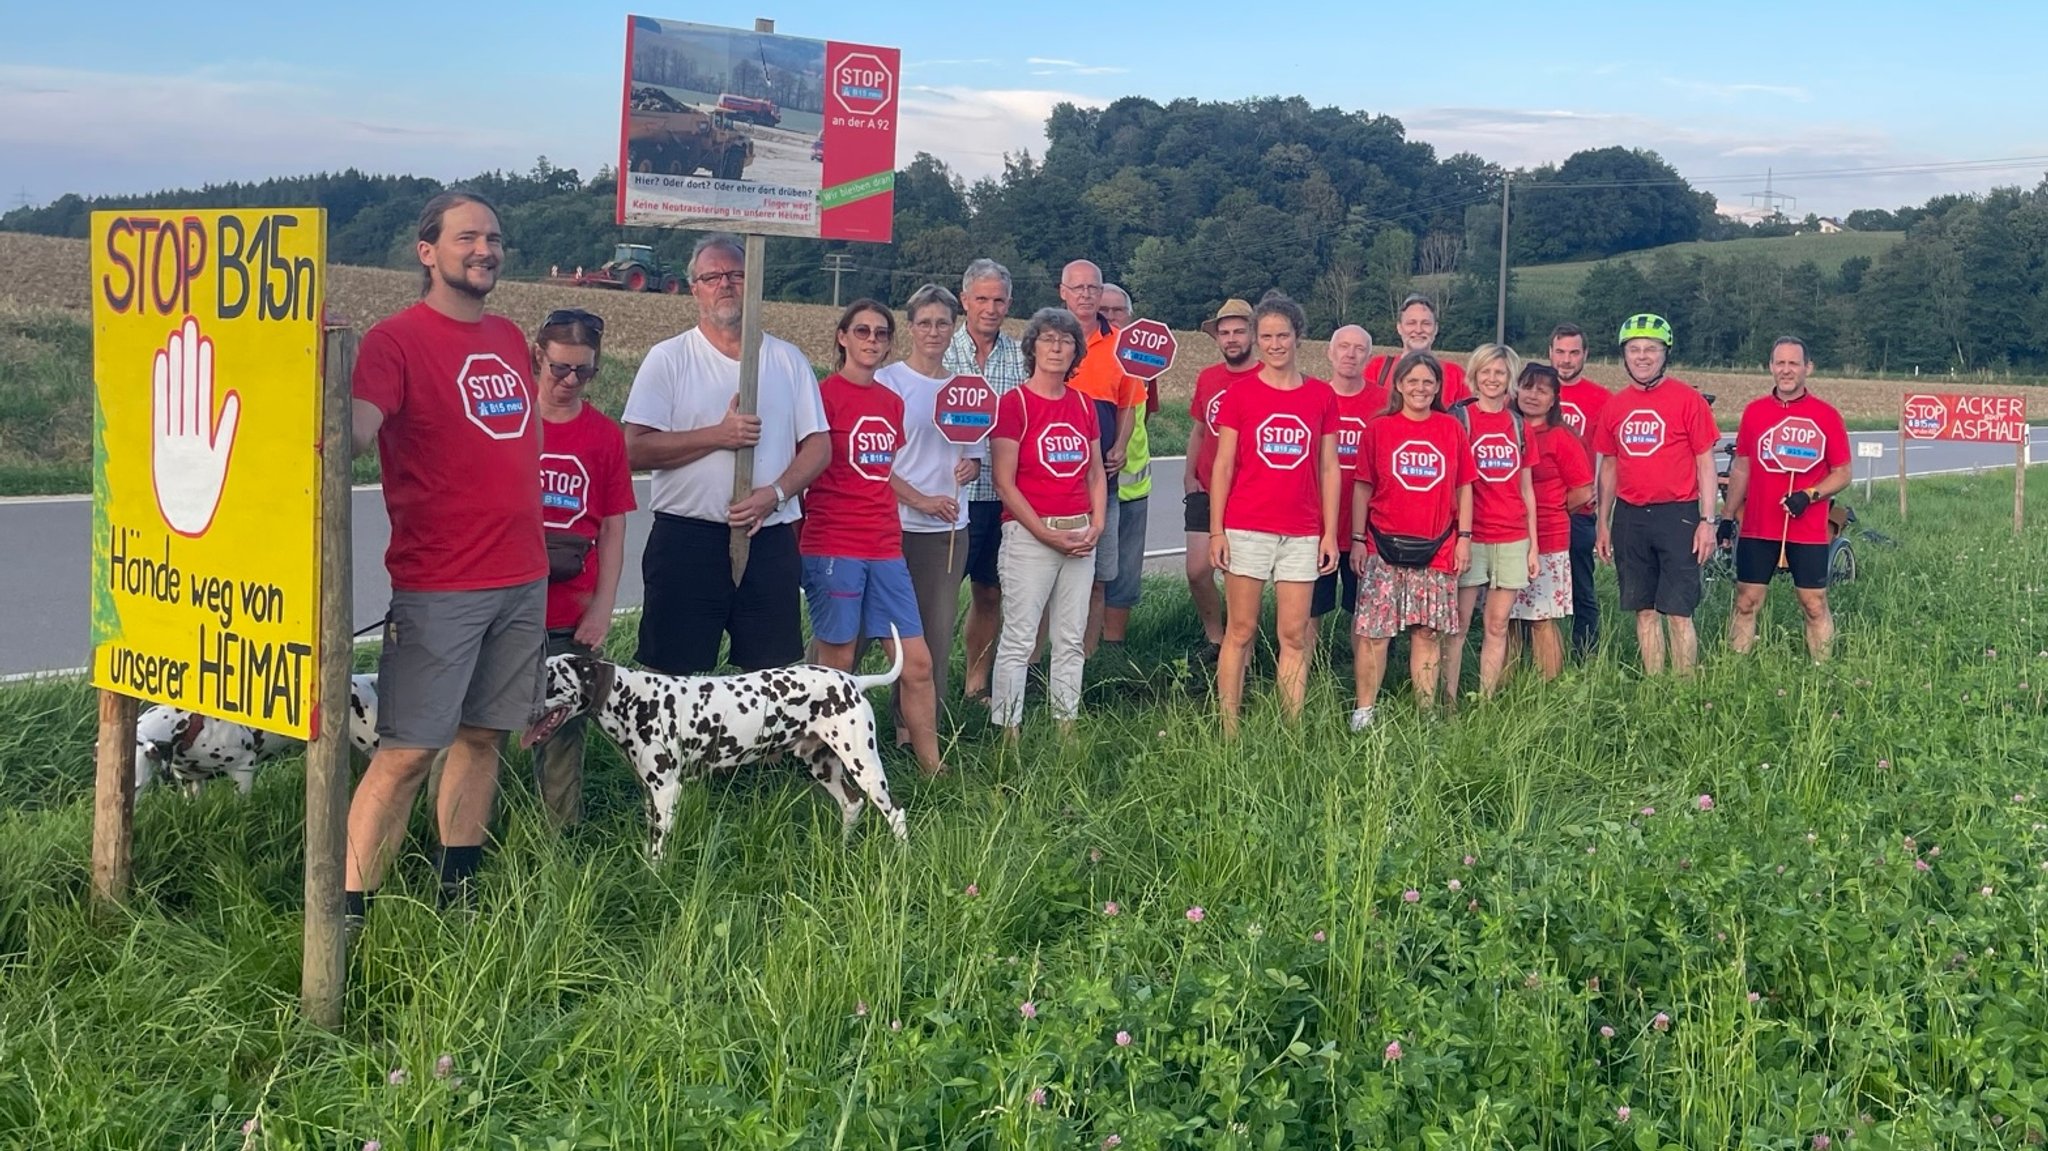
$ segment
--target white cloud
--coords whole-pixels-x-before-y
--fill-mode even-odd
[[[1130,69],[1120,66],[1088,65],[1072,60],[1056,58],[1028,57],[1024,62],[1031,70],[1032,75],[1046,76],[1055,75],[1112,75],[1126,73]]]
[[[1512,169],[1559,163],[1580,150],[1618,145],[1654,150],[1697,187],[1715,194],[1722,207],[1740,207],[1766,188],[1798,197],[1787,213],[1839,215],[1860,207],[1893,207],[1919,203],[1941,193],[1980,191],[1998,184],[2031,184],[2040,178],[2040,165],[2020,165],[2006,171],[1864,171],[1905,168],[1947,159],[1905,146],[1880,129],[1848,124],[1753,127],[1733,120],[1677,123],[1628,114],[1551,109],[1433,107],[1394,111],[1412,139],[1432,143],[1440,157],[1468,150]]]
[[[1762,96],[1810,103],[1811,95],[1806,89],[1794,86],[1748,83],[1720,83],[1668,77],[1662,77],[1664,85],[1686,92],[1724,102],[1730,102],[1747,97]]]
[[[1046,150],[1045,122],[1055,104],[1068,101],[1078,106],[1101,105],[1104,101],[1068,92],[1025,89],[983,90],[952,86],[911,85],[902,91],[902,128],[898,142],[899,167],[920,151],[931,153],[970,181],[984,175],[1000,175],[1005,155],[1028,151],[1041,158]]]
[[[545,141],[524,132],[492,127],[475,119],[419,120],[418,104],[386,100],[374,93],[350,93],[290,78],[260,67],[210,68],[156,76],[0,63],[0,147],[21,179],[34,179],[41,200],[66,190],[85,194],[145,190],[358,166],[376,172],[407,171],[450,178],[518,162],[547,150]]]

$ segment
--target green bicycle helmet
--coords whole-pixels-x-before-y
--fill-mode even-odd
[[[1646,338],[1659,340],[1669,348],[1674,344],[1672,328],[1663,317],[1648,313],[1640,313],[1631,316],[1621,325],[1618,337],[1618,345],[1625,345],[1633,338]]]

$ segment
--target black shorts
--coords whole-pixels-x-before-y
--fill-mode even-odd
[[[1187,534],[1207,536],[1211,530],[1210,520],[1211,506],[1210,494],[1204,490],[1187,493],[1184,497],[1184,529]]]
[[[726,524],[657,513],[643,552],[643,611],[635,660],[649,670],[672,675],[711,673],[718,665],[721,638],[730,635],[730,662],[747,671],[799,664],[805,653],[800,618],[801,563],[794,523],[765,527],[752,537],[747,568],[737,588],[731,579],[730,528]]]
[[[1769,585],[1778,569],[1779,541],[1744,537],[1737,540],[1734,553],[1736,578],[1739,583]],[[1830,544],[1785,543],[1784,552],[1794,586],[1803,589],[1822,589],[1828,586]]]
[[[999,500],[970,500],[966,569],[967,576],[974,584],[986,587],[999,587],[998,560],[1002,541],[1001,528],[1002,506]]]
[[[1703,587],[1700,564],[1692,551],[1695,533],[1700,520],[1696,500],[1637,506],[1617,500],[1613,510],[1612,538],[1621,610],[1635,612],[1653,609],[1666,616],[1692,617],[1702,597]]]
[[[1340,584],[1342,606],[1345,614],[1355,614],[1358,589],[1358,576],[1351,566],[1347,552],[1340,552],[1337,571],[1319,576],[1313,588],[1311,606],[1311,618],[1320,618],[1338,605]]]

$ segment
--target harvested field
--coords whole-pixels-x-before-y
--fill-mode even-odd
[[[636,359],[651,345],[695,323],[697,314],[691,298],[507,281],[491,295],[491,308],[529,329],[555,307],[580,306],[605,316],[609,351]],[[0,283],[0,305],[88,311],[89,245],[80,240],[0,232],[0,266],[10,272]],[[2048,416],[2048,389],[2021,386],[1987,387],[1964,381],[1815,377],[1813,387],[1839,406],[1848,420],[1866,427],[1895,423],[1903,394],[1947,388],[1992,394],[2034,396],[2039,416]],[[417,300],[417,278],[412,273],[337,265],[328,268],[332,310],[359,330]],[[798,345],[815,364],[831,364],[836,310],[827,305],[767,303],[765,329]],[[1760,373],[1686,370],[1681,366],[1676,375],[1718,396],[1717,412],[1730,432],[1743,404],[1769,389],[1769,377]],[[1184,402],[1200,369],[1218,361],[1213,341],[1199,332],[1180,332],[1177,362],[1162,380],[1163,399]],[[1304,343],[1303,362],[1310,372],[1327,370],[1326,341],[1312,340]],[[1617,362],[1595,362],[1588,374],[1610,386],[1624,377]],[[1022,318],[1009,323],[1012,333],[1022,332]]]

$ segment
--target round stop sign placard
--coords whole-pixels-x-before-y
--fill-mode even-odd
[[[981,377],[973,375],[957,375],[939,390],[935,403],[934,421],[942,436],[951,443],[965,445],[980,443],[990,434],[997,411],[998,398],[992,387]]]
[[[1155,380],[1168,369],[1176,352],[1176,340],[1171,330],[1160,321],[1141,318],[1123,329],[1116,344],[1115,355],[1128,375],[1147,381]]]
[[[878,114],[893,98],[894,73],[877,55],[865,52],[855,52],[845,57],[833,71],[831,87],[836,102],[850,114],[865,116]]]

